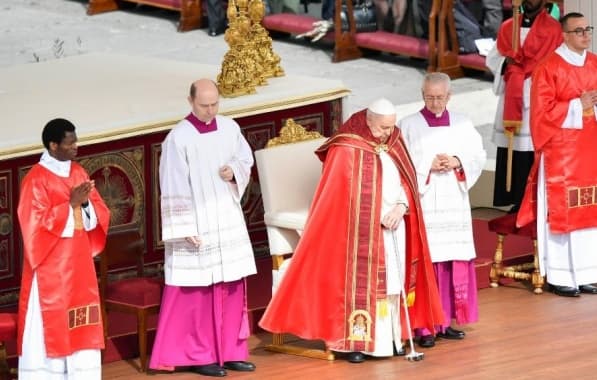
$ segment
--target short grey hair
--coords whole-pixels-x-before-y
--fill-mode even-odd
[[[424,77],[422,86],[421,90],[424,91],[425,86],[429,83],[430,84],[444,83],[446,85],[447,91],[449,94],[451,90],[451,81],[450,77],[446,74],[441,72],[429,72],[431,73],[427,73]]]

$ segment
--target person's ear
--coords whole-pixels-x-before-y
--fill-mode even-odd
[[[55,142],[50,142],[49,145],[49,151],[54,152],[56,152],[58,148],[59,144]]]

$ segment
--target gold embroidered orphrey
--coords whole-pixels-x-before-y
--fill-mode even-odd
[[[347,340],[354,341],[361,341],[368,342],[372,341],[371,334],[371,330],[372,320],[371,316],[367,310],[359,309],[355,309],[350,315],[348,321],[349,330],[350,334]]]
[[[99,324],[100,320],[100,311],[98,303],[89,305],[72,308],[68,310],[69,328],[71,330],[79,327],[91,325],[95,325]]]

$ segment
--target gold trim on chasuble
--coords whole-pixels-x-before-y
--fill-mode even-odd
[[[357,204],[349,209],[355,210],[355,219],[349,222],[349,226],[355,231],[349,253],[352,259],[351,267],[349,272],[352,276],[351,281],[351,293],[350,308],[352,311],[346,321],[347,323],[349,347],[350,350],[356,350],[355,343],[362,342],[366,345],[362,348],[357,350],[370,351],[374,350],[368,345],[373,342],[372,335],[374,327],[374,321],[372,315],[375,315],[376,310],[369,310],[357,308],[356,299],[357,291],[356,286],[357,280],[358,252],[360,245],[358,232],[360,224],[361,196],[356,197]],[[374,256],[372,250],[376,248],[379,249],[373,240],[375,227],[374,223],[369,223],[369,241],[367,245],[369,248],[367,266],[367,278],[370,279],[374,276],[378,277],[380,270],[372,271],[376,265],[372,261]],[[372,176],[371,201],[371,212],[373,217],[379,201],[377,198],[378,174],[378,164],[374,161],[371,165],[373,171]],[[358,164],[358,172],[356,176],[356,186],[361,190],[363,183],[363,162],[366,156],[364,150],[358,148],[358,156],[356,161]],[[367,281],[365,292],[366,293],[365,304],[368,308],[371,304],[371,283],[378,284],[379,280],[377,277],[374,281]],[[378,300],[376,298],[371,306],[375,308]],[[377,289],[373,290],[377,295]]]
[[[593,185],[594,186],[580,187],[576,187],[568,188],[568,207],[571,208],[581,207],[588,206],[592,206],[596,204],[596,195],[597,193],[596,188],[597,186]]]
[[[89,305],[72,308],[68,310],[68,325],[70,330],[80,327],[99,324],[100,320],[100,310],[98,304]]]

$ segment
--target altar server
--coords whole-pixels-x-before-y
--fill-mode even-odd
[[[470,120],[466,116],[448,111],[446,106],[450,98],[450,77],[442,73],[429,73],[423,79],[422,94],[425,104],[422,110],[401,120],[399,124],[417,173],[417,179],[430,250],[444,312],[444,318],[434,331],[423,330],[418,332],[421,337],[419,344],[424,347],[434,346],[434,335],[447,339],[463,339],[465,332],[451,328],[451,322],[454,317],[459,325],[474,322],[478,319],[476,276],[474,262],[476,255],[473,238],[471,210],[468,192],[480,176],[486,160],[486,153],[483,148],[481,137]]]
[[[192,371],[208,376],[225,376],[227,370],[253,371],[256,367],[247,361],[249,332],[246,297],[246,277],[256,272],[253,252],[241,205],[241,199],[249,183],[253,158],[251,150],[235,120],[217,114],[219,106],[219,93],[215,83],[208,79],[200,79],[191,85],[188,99],[192,112],[176,125],[163,141],[159,172],[160,176],[162,239],[165,245],[165,285],[154,347],[149,368],[171,370],[178,366],[190,366]]]

